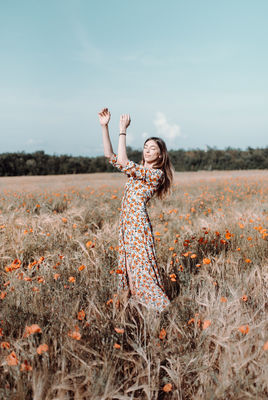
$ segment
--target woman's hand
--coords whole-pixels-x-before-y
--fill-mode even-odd
[[[130,124],[131,121],[130,116],[129,114],[124,114],[120,116],[120,122],[119,127],[120,129],[120,133],[125,133],[127,128]]]
[[[105,108],[103,109],[102,110],[102,111],[98,113],[101,126],[107,126],[109,122],[111,114],[110,113],[108,109],[109,108]]]

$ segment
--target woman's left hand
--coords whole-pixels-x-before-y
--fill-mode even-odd
[[[122,114],[120,117],[120,133],[123,132],[125,132],[127,128],[130,124],[131,121],[130,116],[129,114]]]

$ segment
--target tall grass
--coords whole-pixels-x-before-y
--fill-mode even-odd
[[[160,314],[146,308],[124,294],[116,294],[119,210],[125,178],[118,174],[95,174],[85,176],[57,178],[50,182],[48,177],[13,180],[1,179],[2,189],[0,196],[0,360],[0,399],[108,399],[266,399],[268,395],[267,343],[268,339],[267,312],[268,242],[268,175],[266,171],[243,172],[177,173],[172,194],[162,202],[154,198],[147,205],[154,232],[158,262],[166,292],[172,301],[170,306]]]

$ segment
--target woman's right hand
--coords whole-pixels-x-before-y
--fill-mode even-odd
[[[101,126],[107,126],[109,122],[111,114],[110,113],[108,109],[109,108],[105,108],[103,109],[98,113]]]

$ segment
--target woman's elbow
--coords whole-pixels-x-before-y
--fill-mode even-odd
[[[123,167],[125,167],[127,164],[129,160],[126,158],[127,159],[122,159],[118,158],[118,164],[119,164]]]

